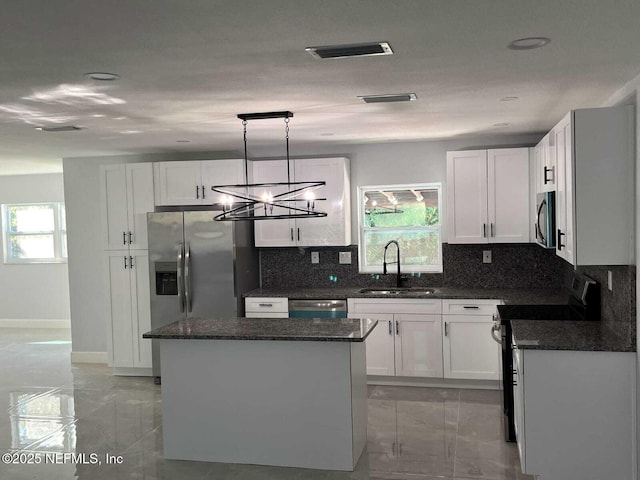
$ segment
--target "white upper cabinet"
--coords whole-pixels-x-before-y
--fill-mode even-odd
[[[575,110],[566,115],[551,131],[558,174],[556,196],[556,253],[572,265],[626,265],[631,263],[633,244],[633,137],[633,107],[612,107]]]
[[[154,163],[154,171],[156,190],[156,205],[161,206],[194,205],[209,205],[217,202],[211,187],[217,185],[231,185],[244,183],[244,161],[240,159],[232,159],[228,160],[192,161],[183,161],[161,162]]]
[[[153,172],[151,163],[106,165],[100,167],[101,197],[104,249],[110,250],[147,249],[147,239],[146,213],[154,211],[154,195]]]
[[[535,180],[535,193],[547,192],[556,190],[557,178],[557,173],[555,151],[555,139],[550,131],[534,148]]]
[[[529,148],[514,148],[512,149],[499,149],[447,152],[448,232],[448,242],[461,244],[494,243],[529,243]]]
[[[327,184],[314,192],[315,198],[323,198],[327,200],[315,200],[315,209],[328,213],[327,217],[318,217],[306,219],[265,220],[255,221],[255,243],[257,247],[310,246],[343,246],[351,244],[349,163],[347,158],[316,158],[312,159],[297,159],[290,162],[289,178],[292,182],[323,181]],[[270,183],[287,182],[287,160],[252,161],[252,183]],[[286,191],[286,187],[269,189],[273,195]],[[255,215],[261,215],[258,210]]]

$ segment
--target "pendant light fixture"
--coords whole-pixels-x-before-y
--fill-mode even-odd
[[[326,217],[327,213],[315,209],[315,202],[327,198],[316,198],[314,191],[326,185],[325,181],[300,181],[292,182],[290,176],[289,131],[289,120],[294,114],[289,111],[273,112],[251,113],[236,115],[242,120],[244,136],[244,166],[245,184],[233,185],[221,185],[211,187],[213,191],[221,195],[218,203],[222,205],[222,213],[214,217],[215,221],[245,221],[309,218]],[[284,117],[286,146],[287,182],[265,183],[248,184],[247,125],[249,120],[271,119]]]

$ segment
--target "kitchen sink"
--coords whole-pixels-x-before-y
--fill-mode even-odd
[[[358,291],[363,294],[382,295],[392,295],[413,294],[428,295],[432,294],[436,291],[431,288],[425,288],[410,287],[406,288],[365,288]]]

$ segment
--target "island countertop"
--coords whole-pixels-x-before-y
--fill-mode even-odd
[[[342,318],[332,319],[310,318],[246,318],[242,317],[222,318],[199,318],[195,317],[180,320],[143,334],[143,338],[165,339],[242,340],[350,342],[363,342],[379,321],[373,319],[360,319]]]

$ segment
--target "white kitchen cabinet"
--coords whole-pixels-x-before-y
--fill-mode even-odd
[[[245,300],[245,317],[258,318],[288,318],[288,298],[284,297],[247,297]]]
[[[447,152],[448,231],[448,242],[461,244],[480,243],[528,243],[530,238],[529,215],[529,148],[498,149]]]
[[[147,234],[146,213],[154,211],[154,193],[152,163],[106,165],[100,166],[101,202],[104,250],[135,250],[147,248]]]
[[[551,138],[553,142],[558,175],[556,193],[556,253],[572,265],[626,265],[631,263],[633,247],[633,138],[633,107],[611,107],[575,110],[566,115],[551,131]]]
[[[133,251],[128,253],[120,251],[106,251],[105,255],[106,289],[106,309],[108,321],[108,351],[109,365],[118,368],[151,369],[151,340],[142,338],[142,334],[151,330],[150,309],[149,260],[147,251]]]
[[[442,365],[441,300],[420,300],[410,299],[406,300],[364,299],[348,299],[348,317],[353,318],[371,318],[379,321],[378,325],[365,341],[367,352],[367,375],[380,375],[416,377],[442,377]]]
[[[635,450],[635,435],[636,375],[635,352],[563,351],[530,350],[514,348],[514,399],[516,432],[522,471],[537,478],[571,480],[636,479]]]
[[[217,185],[230,185],[241,184],[245,183],[244,170],[244,159],[228,159],[224,160],[186,161],[154,162],[155,191],[156,205],[161,206],[194,205],[209,205],[219,202],[219,195],[212,191],[211,187]]]
[[[547,192],[556,190],[557,171],[555,157],[555,139],[549,131],[533,149],[535,169],[534,177],[535,185],[535,193]]]
[[[457,300],[443,300],[443,366],[445,378],[489,380],[499,380],[501,367],[500,360],[501,351],[499,344],[495,342],[491,336],[491,331],[497,306],[502,302],[498,300]]]
[[[316,198],[326,198],[326,200],[316,200],[315,205],[316,209],[328,213],[326,217],[303,219],[265,220],[255,222],[255,243],[257,247],[310,246],[343,246],[351,244],[349,164],[347,158],[316,158],[312,159],[295,159],[290,162],[289,177],[291,181],[325,181],[326,185],[313,192]],[[287,160],[269,160],[251,162],[252,183],[268,183],[287,182]],[[275,187],[270,190],[273,195],[286,191],[285,187]]]

